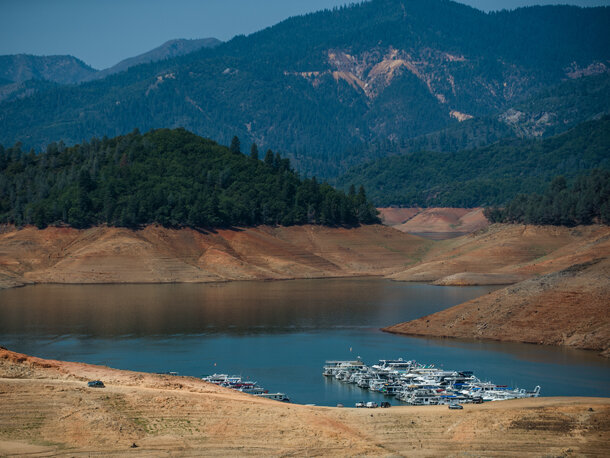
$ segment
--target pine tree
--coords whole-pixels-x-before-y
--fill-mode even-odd
[[[236,154],[241,154],[241,146],[239,138],[236,136],[234,136],[231,141],[230,147],[230,151]]]
[[[258,150],[256,143],[252,143],[250,151],[250,155],[251,159],[256,160],[258,160],[259,159]]]
[[[273,166],[274,160],[274,155],[272,151],[270,149],[266,152],[264,160],[265,164],[270,165],[268,166]]]

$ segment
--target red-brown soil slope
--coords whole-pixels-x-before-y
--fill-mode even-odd
[[[11,286],[28,283],[117,283],[202,282],[232,280],[306,278],[366,275],[386,275],[397,271],[421,258],[430,245],[429,241],[382,226],[363,226],[355,229],[329,228],[314,226],[284,227],[262,227],[211,232],[202,232],[191,229],[168,229],[156,226],[150,226],[138,231],[121,228],[98,227],[85,230],[66,228],[49,228],[41,230],[32,227],[0,233],[0,285]]]
[[[389,226],[393,227],[404,223],[422,211],[422,209],[417,207],[409,208],[402,208],[389,207],[385,208],[377,208],[378,212],[383,224]]]
[[[124,456],[394,456],[607,456],[610,452],[610,400],[598,398],[534,398],[466,406],[460,411],[451,411],[445,406],[397,407],[376,410],[293,405],[262,399],[208,384],[198,379],[115,370],[105,367],[40,359],[0,349],[0,456],[28,455],[37,456]],[[103,380],[107,388],[99,389],[86,388],[86,380]]]
[[[527,280],[440,312],[413,321],[392,326],[384,330],[394,333],[443,337],[481,338],[542,344],[563,345],[602,352],[606,357],[610,355],[610,259],[606,257],[575,265],[560,271]]]

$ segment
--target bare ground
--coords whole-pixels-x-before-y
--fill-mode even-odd
[[[610,239],[610,226],[591,226],[571,228],[542,226],[494,225],[467,236],[436,243],[426,254],[421,262],[390,277],[396,280],[433,282],[440,285],[514,284],[484,296],[431,315],[385,328],[389,332],[400,334],[443,337],[475,338],[569,346],[576,348],[593,350],[610,357]]]
[[[423,234],[427,237],[438,240],[451,238],[473,232],[489,225],[488,221],[484,216],[482,208],[398,208],[379,208],[380,213],[383,223],[403,232],[414,234]]]
[[[20,230],[7,230],[0,234],[0,287],[9,287],[32,283],[153,283],[306,278],[385,275],[395,272],[421,259],[432,242],[379,225],[348,229],[313,226],[285,227],[263,227],[205,232],[186,228],[177,230],[152,225],[137,231],[121,228],[96,227],[84,230],[54,227],[41,230],[31,227]]]
[[[499,402],[482,405],[468,405],[461,411],[451,411],[442,406],[422,407],[396,407],[380,410],[316,407],[285,404],[257,398],[207,384],[198,379],[120,371],[104,367],[37,359],[0,348],[0,455],[43,456],[138,455],[151,456],[362,456],[608,456],[610,452],[610,400],[601,398],[541,398]],[[85,381],[99,378],[107,384],[105,389],[87,389]]]
[[[524,281],[437,313],[408,322],[395,325],[384,329],[389,332],[400,334],[445,337],[476,338],[567,346],[597,351],[606,357],[610,356],[610,322],[608,315],[610,308],[610,259],[604,250],[599,250],[596,257],[588,261],[570,266],[564,269]]]
[[[391,275],[393,279],[401,281],[412,281],[433,282],[443,285],[508,284],[562,270],[572,265],[590,261],[597,258],[610,256],[610,226],[583,226],[572,228],[549,226],[533,226],[496,224],[462,237],[436,242],[419,263],[409,266],[402,271]]]

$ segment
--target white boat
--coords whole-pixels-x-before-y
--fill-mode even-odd
[[[263,394],[258,394],[257,396],[265,398],[283,402],[290,402],[290,399],[283,393],[261,393]]]
[[[424,365],[411,361],[401,359],[391,360],[380,360],[376,365],[366,366],[358,356],[358,361],[328,361],[324,367],[324,375],[332,376],[340,382],[355,384],[360,388],[382,393],[386,395],[395,395],[397,399],[412,405],[430,405],[454,403],[478,403],[489,401],[503,400],[539,396],[540,392],[540,386],[536,386],[531,392],[523,389],[512,389],[505,386],[479,380],[471,371],[461,371],[447,370],[436,368],[432,365]]]
[[[204,381],[218,385],[225,382],[229,376],[226,374],[213,374],[202,378]]]

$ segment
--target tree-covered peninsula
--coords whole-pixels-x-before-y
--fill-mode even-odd
[[[376,209],[368,202],[363,187],[358,192],[352,187],[347,195],[325,183],[318,183],[315,178],[302,179],[291,168],[288,160],[269,150],[258,159],[257,147],[253,144],[248,155],[242,154],[239,142],[236,138],[228,148],[182,129],[158,129],[142,135],[138,131],[111,139],[94,139],[72,147],[52,142],[43,153],[23,152],[19,144],[9,148],[0,147],[0,222],[19,225],[32,224],[42,227],[49,225],[64,224],[79,228],[102,224],[134,228],[153,223],[171,227],[223,227],[234,226],[318,224],[325,225],[357,225],[377,222]]]

